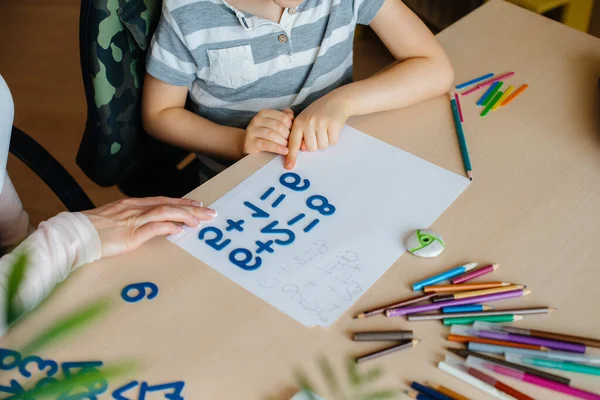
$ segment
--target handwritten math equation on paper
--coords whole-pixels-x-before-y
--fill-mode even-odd
[[[334,200],[330,199],[327,194],[314,190],[311,180],[294,172],[281,173],[274,185],[252,186],[252,194],[240,196],[238,214],[228,214],[202,227],[197,234],[197,245],[204,247],[215,255],[232,270],[244,273],[250,278],[238,283],[306,325],[329,325],[363,293],[363,287],[356,279],[361,271],[358,253],[349,249],[335,250],[331,248],[322,231],[324,227],[336,218],[338,210]]]

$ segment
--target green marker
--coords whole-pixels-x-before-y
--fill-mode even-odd
[[[503,84],[504,83],[500,81],[495,83],[493,88],[492,90],[487,96],[484,100],[481,105],[486,108],[488,105],[492,100],[498,91],[499,91]]]
[[[481,117],[485,117],[496,103],[497,102],[499,101],[503,94],[504,93],[500,91],[498,92],[497,92],[492,101],[489,103],[487,105],[481,114]]]
[[[483,321],[487,322],[496,323],[512,322],[521,320],[523,317],[519,315],[505,314],[507,315],[475,316],[477,317],[465,317],[447,318],[443,319],[443,324],[448,326],[449,325],[468,325],[472,324],[476,321]]]
[[[539,367],[554,369],[573,372],[592,375],[600,375],[600,367],[596,367],[592,366],[568,362],[545,359],[534,358],[524,357],[515,357],[515,355],[511,354],[510,357],[521,363]]]

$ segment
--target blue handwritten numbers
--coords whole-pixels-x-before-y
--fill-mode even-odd
[[[153,283],[149,282],[142,282],[128,285],[124,288],[121,293],[121,297],[127,302],[132,303],[138,302],[145,298],[151,300],[155,298],[158,294],[159,290],[157,285]],[[131,295],[131,291],[135,291],[135,295]],[[150,291],[148,294],[146,291],[147,287]]]
[[[0,348],[0,370],[8,371],[18,367],[21,361],[21,355],[19,352],[8,349]]]
[[[163,393],[165,399],[172,400],[184,400],[184,397],[182,397],[182,393],[184,388],[185,382],[181,381],[171,383],[149,386],[146,381],[142,383],[140,389],[140,396],[138,400],[145,400],[146,393],[162,391],[171,390],[173,391],[169,393]]]
[[[29,378],[32,376],[31,372],[27,368],[28,364],[37,364],[37,369],[41,372],[46,372],[47,377],[51,377],[55,375],[58,371],[58,365],[55,361],[49,360],[44,360],[37,356],[32,355],[27,357],[22,360],[19,366],[19,370],[22,376]],[[46,371],[44,370],[49,369]]]

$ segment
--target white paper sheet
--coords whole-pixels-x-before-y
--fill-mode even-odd
[[[404,240],[416,229],[429,227],[469,184],[469,180],[347,126],[342,130],[340,142],[326,150],[313,153],[301,153],[295,173],[302,179],[300,186],[306,185],[305,179],[309,181],[308,189],[296,192],[281,184],[282,176],[290,171],[284,170],[282,158],[276,158],[210,206],[218,211],[218,217],[208,225],[186,231],[168,239],[238,284],[306,326],[329,326],[357,300],[405,251]],[[306,206],[309,199],[316,195],[324,196],[336,209],[325,208],[323,214]],[[260,266],[253,270],[246,270],[230,261],[231,253],[237,254],[236,259],[243,259],[245,252],[252,257],[248,264],[253,267],[260,256]],[[289,229],[294,233],[293,241],[288,233],[271,233],[267,226],[277,229]],[[218,234],[216,228],[222,233],[214,245],[218,250],[206,244]],[[308,232],[303,231],[315,218],[320,221]],[[258,241],[266,243],[270,240],[275,242],[259,251]],[[241,227],[235,228],[228,220],[235,222],[243,220]],[[320,198],[312,198],[314,207],[322,204]],[[303,218],[292,224],[287,224],[302,213]],[[294,183],[294,175],[287,175],[286,182]],[[273,204],[281,198],[281,202],[274,209]],[[204,241],[198,238],[203,233]]]

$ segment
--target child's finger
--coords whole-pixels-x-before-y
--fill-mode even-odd
[[[292,128],[292,131],[288,140],[288,146],[289,152],[286,158],[285,165],[284,165],[286,169],[290,170],[294,168],[296,164],[297,155],[299,150],[302,143],[303,135],[303,131],[298,128]]]
[[[300,148],[301,151],[307,151],[306,146],[303,140]]]
[[[329,139],[327,131],[327,129],[321,129],[316,132],[316,136],[317,144],[319,149],[326,149],[329,145]]]
[[[278,134],[278,135],[286,140],[286,143],[283,145],[287,145],[287,140],[290,134],[290,130],[285,123],[281,122],[281,121],[269,118],[265,118],[260,121],[260,126],[265,128]]]
[[[276,143],[285,147],[288,145],[288,140],[277,132],[268,128],[258,128],[255,132],[255,137],[258,139],[262,139]]]
[[[308,151],[313,152],[318,150],[318,146],[316,134],[315,130],[313,128],[309,127],[309,129],[304,132],[304,142]]]
[[[283,123],[290,129],[292,124],[292,119],[288,114],[281,111],[274,110],[270,109],[264,109],[259,112],[257,116],[264,118],[267,118],[274,119]]]
[[[336,127],[334,126],[335,127],[330,127],[328,130],[329,143],[332,145],[336,144],[338,141],[340,136],[341,128]]]
[[[282,111],[289,116],[293,121],[294,118],[294,114],[293,110],[292,110],[289,108],[286,109]]]
[[[257,138],[257,147],[262,151],[278,154],[282,155],[286,155],[290,152],[286,146],[283,146],[271,141],[259,138],[258,140]]]

